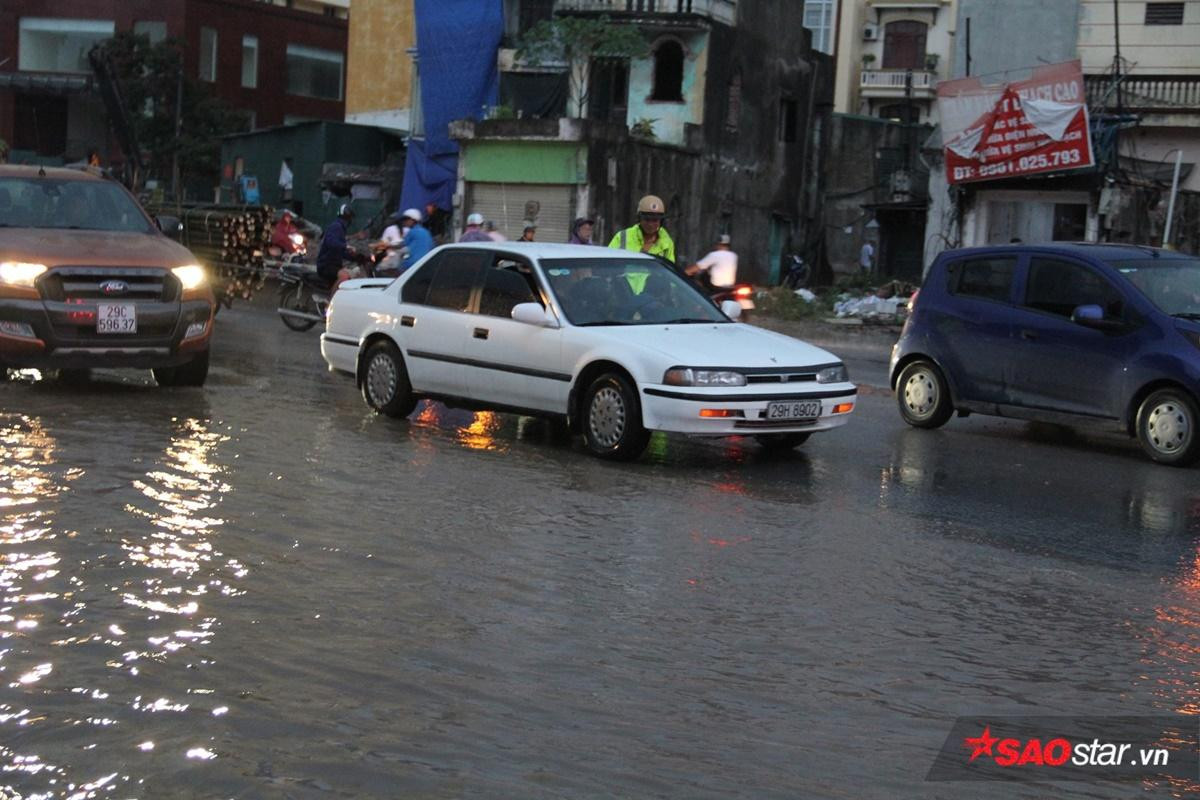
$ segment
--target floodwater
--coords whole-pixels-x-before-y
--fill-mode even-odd
[[[851,428],[817,437],[790,457],[767,457],[748,441],[699,442],[656,436],[644,461],[633,465],[602,464],[538,421],[425,405],[407,422],[371,416],[349,382],[322,370],[316,333],[293,334],[265,310],[222,312],[209,385],[202,390],[158,390],[141,374],[103,373],[78,388],[22,375],[0,386],[0,795],[47,798],[207,797],[1124,797],[1138,786],[927,783],[924,778],[957,715],[1196,714],[1200,709],[1200,483],[1197,472],[1154,467],[1128,442],[997,420],[955,420],[938,433],[904,429],[883,392],[864,393]]]

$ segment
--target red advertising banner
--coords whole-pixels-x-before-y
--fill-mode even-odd
[[[938,85],[938,105],[944,140],[947,177],[951,184],[1006,178],[1089,167],[1094,165],[1081,66],[1079,60],[1036,68],[1028,80],[998,85],[984,85],[977,77],[943,82]]]

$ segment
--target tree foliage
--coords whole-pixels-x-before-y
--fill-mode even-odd
[[[147,165],[149,176],[170,180],[173,157],[177,154],[183,179],[211,180],[220,173],[220,137],[246,129],[246,120],[243,114],[230,109],[201,82],[186,75],[182,78],[182,112],[180,134],[176,137],[176,110],[183,59],[180,44],[172,38],[153,45],[147,36],[122,31],[100,45],[111,64]]]
[[[562,64],[568,67],[571,95],[577,102],[577,115],[583,117],[590,91],[592,70],[596,60],[642,58],[649,53],[648,43],[635,26],[615,23],[605,14],[597,18],[574,16],[557,17],[539,22],[520,39],[517,57],[530,65]]]

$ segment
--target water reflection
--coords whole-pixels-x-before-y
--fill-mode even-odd
[[[152,718],[200,713],[211,720],[215,698],[171,697],[160,686],[182,687],[202,678],[164,680],[163,670],[200,669],[209,663],[201,654],[219,626],[213,596],[237,595],[247,567],[217,550],[216,535],[224,521],[217,509],[230,487],[214,455],[226,437],[211,430],[204,414],[147,416],[151,421],[127,420],[117,429],[94,420],[118,419],[127,386],[89,396],[89,418],[69,417],[50,434],[43,418],[11,414],[0,415],[0,673],[6,689],[0,704],[0,796],[93,797],[129,781],[127,753],[137,750],[159,760],[216,758],[207,736],[180,749],[154,751],[154,737],[146,737]],[[71,529],[67,521],[89,520],[90,527]]]

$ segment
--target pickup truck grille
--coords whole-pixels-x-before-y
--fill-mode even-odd
[[[39,279],[38,284],[42,297],[47,300],[66,302],[81,300],[92,300],[174,302],[179,298],[179,281],[165,269],[142,267],[114,267],[69,266],[54,268]]]

